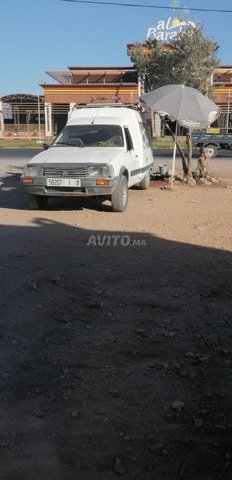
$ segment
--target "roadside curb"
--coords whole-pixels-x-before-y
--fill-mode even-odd
[[[44,148],[42,147],[37,147],[39,146],[35,147],[37,146],[33,147],[0,147],[0,149],[7,150],[29,150],[33,149],[33,150],[37,149],[40,150]]]

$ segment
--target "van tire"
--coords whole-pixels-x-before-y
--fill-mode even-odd
[[[122,175],[119,180],[118,184],[114,190],[111,196],[112,208],[114,212],[122,212],[126,210],[128,202],[128,181],[125,175]]]
[[[48,197],[40,195],[38,195],[28,194],[28,206],[30,210],[42,210],[46,208],[48,200]]]
[[[151,181],[150,183],[150,171],[148,171],[143,179],[140,183],[140,187],[142,190],[146,190],[149,189]]]

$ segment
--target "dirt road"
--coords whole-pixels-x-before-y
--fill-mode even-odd
[[[9,167],[7,161],[1,162],[0,218],[1,222],[0,303],[0,405],[1,409],[0,450],[0,480],[108,480],[120,477],[126,480],[232,480],[232,418],[231,399],[232,349],[231,345],[232,243],[232,172],[226,171],[224,187],[190,187],[178,184],[172,193],[156,182],[149,191],[131,190],[128,210],[124,213],[112,213],[110,203],[93,200],[65,200],[51,201],[47,211],[30,212],[26,208],[26,198],[19,182],[19,169],[23,160],[17,160]]]

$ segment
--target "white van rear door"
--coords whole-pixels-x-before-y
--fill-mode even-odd
[[[142,162],[142,166],[143,170],[147,168],[146,167],[153,163],[153,155],[151,145],[151,138],[150,138],[148,130],[146,129],[144,124],[141,122],[139,122],[139,126],[141,134],[143,147]]]

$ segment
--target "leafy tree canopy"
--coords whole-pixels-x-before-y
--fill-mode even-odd
[[[166,46],[159,41],[147,42],[147,46],[150,51],[149,55],[144,52],[144,46],[139,43],[135,43],[131,54],[131,58],[138,70],[145,91],[149,91],[160,87],[167,84],[184,84],[199,90],[204,94],[211,96],[211,77],[213,72],[220,62],[217,56],[218,45],[213,38],[206,38],[203,33],[203,28],[199,25],[195,28],[191,26],[183,31],[170,41],[170,45]]]

